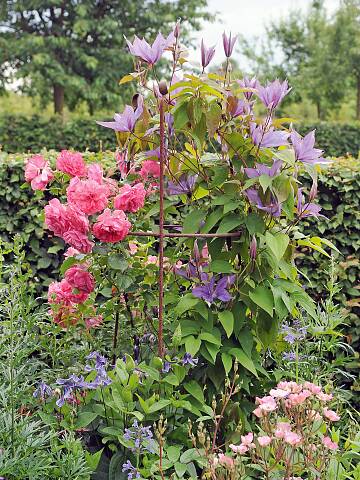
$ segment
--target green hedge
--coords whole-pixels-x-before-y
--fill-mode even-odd
[[[114,145],[114,135],[112,131],[97,125],[95,119],[75,120],[62,124],[59,118],[46,120],[36,115],[30,118],[18,116],[2,116],[0,120],[0,144],[3,150],[9,153],[24,152],[37,152],[45,147],[49,149],[60,150],[66,148],[73,148],[80,151],[90,150],[95,151],[112,149]],[[358,157],[360,149],[360,124],[344,124],[320,122],[316,124],[302,124],[297,127],[302,134],[316,128],[318,144],[323,148],[328,156],[340,156],[348,154]]]

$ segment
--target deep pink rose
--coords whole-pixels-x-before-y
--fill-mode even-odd
[[[70,325],[75,325],[78,321],[77,310],[74,306],[62,305],[56,311],[50,310],[49,313],[53,317],[53,321],[62,327],[66,329]]]
[[[53,282],[49,285],[48,294],[48,302],[57,304],[70,305],[73,303],[82,303],[88,298],[88,294],[84,292],[77,293],[73,293],[73,288],[65,278],[60,282]]]
[[[58,156],[56,162],[56,167],[57,169],[74,177],[80,177],[86,175],[86,166],[81,153],[77,152],[73,152],[66,150],[62,150]]]
[[[33,190],[44,190],[49,182],[54,178],[54,176],[49,164],[42,155],[34,155],[28,159],[25,168],[25,178],[27,182],[31,182],[31,186]]]
[[[78,290],[89,294],[94,290],[95,286],[95,280],[93,276],[88,272],[84,266],[80,265],[74,265],[67,270],[65,274],[65,278],[72,287]]]
[[[144,203],[146,195],[146,191],[142,183],[138,183],[133,186],[127,184],[120,188],[118,196],[114,200],[114,207],[117,209],[134,213],[144,206]]]
[[[75,206],[70,204],[66,206],[66,216],[69,226],[68,230],[76,230],[82,233],[88,233],[90,228],[89,225],[89,221],[86,215],[80,211]]]
[[[103,316],[102,315],[98,315],[93,317],[85,319],[85,325],[87,329],[94,328],[102,324],[103,320]]]
[[[159,177],[160,175],[160,166],[159,162],[152,160],[146,160],[142,163],[142,167],[139,173],[141,177],[145,179],[146,178],[150,176],[155,177]]]
[[[83,212],[90,215],[102,211],[107,206],[108,200],[107,198],[109,193],[107,186],[100,184],[94,180],[91,179],[87,180],[81,180],[76,177],[71,179],[70,183],[67,189],[67,196],[69,203],[74,205]]]
[[[115,210],[111,213],[110,209],[106,209],[98,218],[96,222],[93,227],[93,233],[95,237],[104,242],[109,242],[114,243],[124,239],[128,233],[131,227],[131,224],[128,220],[124,212],[120,210]]]
[[[49,204],[44,207],[45,215],[45,223],[48,229],[52,231],[56,236],[62,236],[65,231],[69,228],[69,223],[67,217],[67,210],[65,205],[61,204],[59,200],[55,198],[49,201]]]
[[[94,244],[95,243],[91,242],[86,234],[80,231],[76,230],[69,230],[64,233],[62,237],[64,240],[66,242],[80,252],[85,254],[91,252]]]

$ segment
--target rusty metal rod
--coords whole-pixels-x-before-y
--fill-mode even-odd
[[[159,200],[160,204],[159,219],[159,232],[157,236],[159,237],[159,301],[158,324],[158,354],[160,358],[164,357],[163,326],[163,311],[164,283],[164,166],[166,162],[165,130],[164,100],[161,97],[159,103],[160,125],[160,167],[159,190],[160,199]]]
[[[243,232],[235,232],[214,234],[208,233],[169,233],[163,232],[162,238],[226,238],[230,237],[232,238],[241,236]],[[127,236],[151,237],[160,238],[160,232],[129,232]]]

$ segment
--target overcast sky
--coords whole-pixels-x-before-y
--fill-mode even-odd
[[[262,34],[264,30],[264,25],[272,19],[276,19],[287,15],[290,10],[296,8],[305,10],[311,2],[311,0],[208,0],[209,7],[210,11],[215,11],[219,12],[217,22],[210,24],[204,24],[203,30],[195,35],[200,43],[202,36],[207,46],[217,45],[215,62],[220,62],[223,58],[223,52],[221,40],[221,35],[224,30],[228,32],[239,33],[246,36],[257,36]],[[325,0],[326,7],[330,12],[334,11],[339,4],[339,0]],[[195,59],[194,52],[191,52],[191,59]]]

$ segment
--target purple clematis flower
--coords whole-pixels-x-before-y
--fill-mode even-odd
[[[298,217],[300,218],[304,218],[312,216],[316,217],[323,216],[318,212],[322,211],[320,206],[313,203],[310,203],[310,201],[306,203],[305,200],[304,196],[302,193],[302,188],[299,188],[297,194],[297,206],[296,208]]]
[[[251,88],[255,90],[256,90],[261,86],[255,76],[251,79],[247,78],[249,77],[244,77],[243,79],[239,80],[237,80],[237,82],[241,88]],[[255,92],[249,91],[247,92],[243,92],[244,96],[248,101],[251,99]]]
[[[222,36],[223,40],[223,44],[225,55],[228,58],[230,58],[232,54],[235,43],[238,37],[237,34],[233,39],[230,31],[230,33],[229,37],[227,36],[225,32],[224,32]]]
[[[184,174],[179,178],[177,183],[171,182],[173,181],[168,181],[168,194],[170,195],[174,195],[189,194],[193,191],[198,175],[186,175]]]
[[[196,366],[198,363],[198,358],[194,358],[190,353],[185,353],[183,357],[182,362],[183,365],[187,365]]]
[[[236,103],[231,107],[231,112],[230,110],[231,116],[235,118],[241,115],[250,115],[252,112],[252,104],[242,99],[237,99]]]
[[[209,65],[215,54],[215,46],[207,48],[204,43],[203,39],[202,38],[201,45],[201,62],[203,69]]]
[[[169,47],[175,43],[175,37],[174,32],[171,32],[166,39],[160,32],[151,46],[144,38],[140,40],[136,35],[132,43],[125,38],[131,54],[135,56],[140,58],[147,63],[152,66],[158,62],[166,48]]]
[[[212,304],[217,299],[226,302],[230,301],[232,298],[227,289],[235,280],[234,275],[229,276],[225,276],[221,278],[216,283],[216,279],[214,275],[210,280],[204,282],[203,284],[193,288],[192,293],[195,297],[200,298],[207,302],[208,304]]]
[[[279,217],[281,213],[281,205],[276,198],[272,195],[270,203],[265,204],[263,203],[257,190],[253,189],[246,189],[245,193],[252,204],[256,205],[256,207],[270,214],[275,217]]]
[[[143,112],[143,97],[140,95],[138,99],[138,107],[134,110],[132,106],[126,105],[124,110],[122,114],[115,113],[114,117],[114,121],[110,122],[106,122],[98,121],[96,123],[107,128],[110,128],[116,131],[125,132],[132,132],[134,129],[137,120],[139,119]]]
[[[250,126],[250,131],[253,142],[256,146],[265,148],[276,147],[287,145],[287,140],[289,136],[289,133],[282,131],[275,131],[273,127],[270,127],[265,133],[262,125],[257,126],[254,122]]]
[[[328,161],[324,158],[322,156],[324,152],[320,149],[314,148],[315,142],[315,130],[309,132],[303,139],[300,134],[294,130],[290,134],[291,141],[295,151],[295,157],[298,161],[309,164],[328,163]]]
[[[250,178],[254,178],[258,177],[262,175],[266,175],[270,177],[274,177],[278,174],[280,170],[282,165],[282,161],[280,160],[275,160],[272,166],[270,167],[264,164],[255,163],[255,168],[244,168],[245,172],[249,179]]]
[[[258,86],[257,91],[258,96],[264,105],[270,110],[275,109],[281,102],[285,96],[289,93],[291,89],[288,84],[287,80],[281,83],[277,78],[275,81],[268,83],[265,87],[260,85]]]

